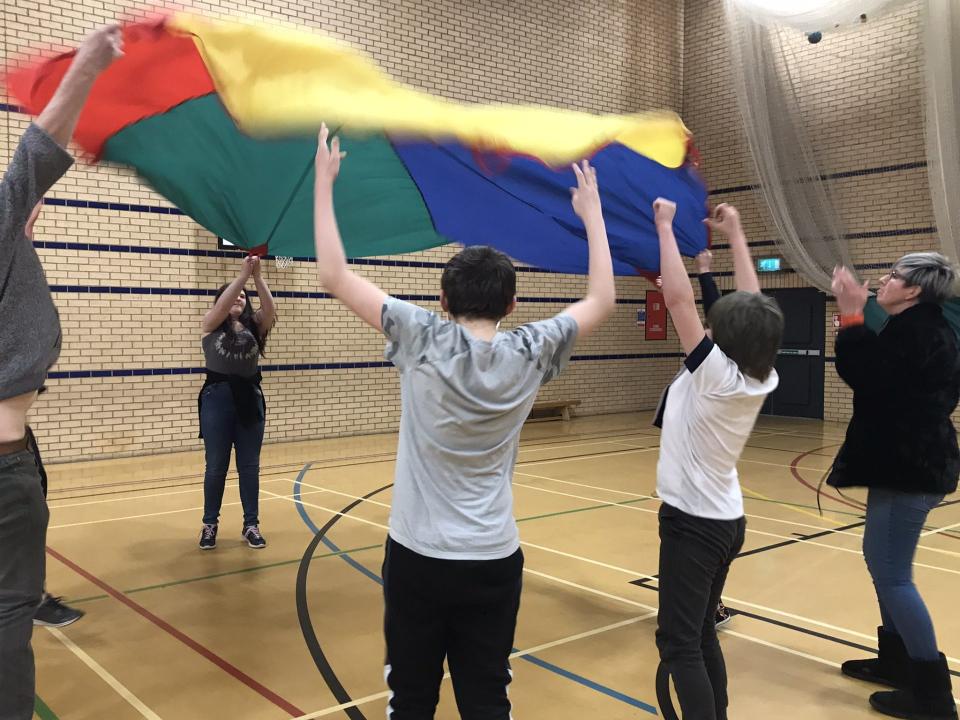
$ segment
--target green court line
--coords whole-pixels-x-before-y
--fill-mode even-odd
[[[130,594],[171,587],[202,581],[300,563],[301,557],[293,560],[283,561],[184,579],[125,590],[124,594]],[[518,523],[606,508],[618,505],[631,505],[637,503],[645,502],[651,498],[638,498],[625,501],[595,505],[521,518],[517,519]],[[360,552],[382,547],[383,543],[322,554],[315,556],[319,559]],[[106,593],[74,599],[70,599],[69,603],[75,605],[103,599],[109,597]]]
[[[182,585],[207,580],[295,564],[301,562],[301,558],[259,565],[211,574],[125,590],[123,594],[130,594]],[[315,556],[318,559],[360,552],[383,547],[383,542],[377,544],[327,553]],[[70,604],[78,604],[106,598],[110,596],[103,594],[70,600]]]
[[[126,594],[130,594],[171,587],[202,581],[300,563],[301,557],[293,560],[282,561],[233,570],[158,584],[140,587],[124,591]],[[519,523],[579,513],[618,506],[628,506],[649,501],[656,498],[643,497],[629,500],[592,505],[544,514],[535,515],[516,519]],[[319,559],[366,551],[382,547],[382,542],[377,544],[327,553],[315,557]],[[815,510],[816,506],[752,497],[745,495],[744,499]],[[102,594],[69,600],[70,604],[79,604],[104,599],[110,596]],[[863,513],[835,510],[830,510],[830,514],[860,517]]]
[[[780,500],[754,497],[744,492],[743,499],[747,500],[770,503],[787,506],[800,508],[817,511],[820,510],[814,505],[810,505],[799,503],[794,503]],[[843,515],[861,518],[865,511],[857,513],[848,511],[834,510],[824,510],[824,517],[828,514]]]
[[[34,713],[42,720],[60,720],[57,716],[44,702],[38,695],[35,695],[35,700]]]
[[[653,498],[639,498],[630,500],[617,502],[613,502],[556,512],[516,519],[518,523],[547,518],[577,513],[616,506],[628,506],[634,504],[648,501]]]

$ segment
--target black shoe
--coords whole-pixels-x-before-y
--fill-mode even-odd
[[[249,547],[256,549],[261,549],[266,547],[266,541],[260,533],[258,525],[250,525],[244,527],[242,533],[243,536],[246,540]]]
[[[717,629],[722,627],[729,623],[732,619],[732,615],[721,601],[718,605],[715,616],[715,625]]]
[[[877,659],[857,660],[852,660],[844,662],[841,667],[842,673],[852,678],[900,689],[908,688],[910,680],[909,658],[902,640],[898,634],[887,631],[881,626],[878,630],[878,641],[879,653]]]
[[[215,549],[216,545],[216,541],[218,529],[218,524],[203,524],[200,537],[199,544],[200,549],[205,550]]]
[[[940,654],[939,659],[934,661],[924,661],[910,660],[910,683],[907,689],[872,693],[870,703],[873,708],[882,714],[907,720],[957,720],[958,716],[952,693],[950,673],[945,656]]]
[[[63,627],[69,625],[83,617],[86,612],[67,606],[61,602],[62,598],[46,595],[35,611],[33,624],[38,626],[55,627]]]

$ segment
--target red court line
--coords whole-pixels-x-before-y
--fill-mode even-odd
[[[205,647],[108,584],[91,574],[48,546],[46,552],[81,576],[100,588],[105,592],[181,642],[269,701],[294,717],[303,716],[305,712],[264,686],[212,651]]]
[[[799,463],[807,456],[831,447],[835,447],[840,443],[836,443],[825,446],[819,447],[803,453],[795,457],[790,465],[790,469],[793,476],[804,486],[833,501],[843,504],[860,511],[864,510],[865,506],[847,500],[839,497],[835,497],[825,492],[821,492],[820,489],[814,486],[805,480],[800,473],[798,467]]]

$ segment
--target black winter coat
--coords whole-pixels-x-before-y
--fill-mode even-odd
[[[853,391],[853,415],[827,483],[835,487],[865,486],[887,488],[905,492],[947,494],[956,490],[960,473],[960,454],[956,432],[950,417],[960,399],[960,357],[957,340],[939,305],[922,303],[891,317],[879,334],[863,326],[845,328],[838,333],[835,347],[837,372]]]

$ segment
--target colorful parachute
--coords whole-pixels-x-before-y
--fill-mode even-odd
[[[693,256],[706,246],[706,189],[692,161],[690,135],[676,114],[599,115],[539,107],[458,104],[397,84],[361,54],[333,40],[308,33],[209,20],[180,14],[157,21],[124,27],[125,55],[98,78],[78,124],[74,139],[96,159],[130,165],[160,193],[210,231],[246,249],[261,249],[275,255],[312,257],[313,167],[317,132],[322,120],[338,133],[348,154],[335,190],[335,204],[349,257],[407,253],[452,242],[493,245],[524,263],[551,270],[581,274],[587,270],[587,251],[583,226],[570,207],[568,188],[576,184],[569,163],[588,156],[597,168],[609,237],[618,275],[657,271],[660,259],[650,203],[660,195],[678,203],[675,229],[682,253]],[[10,74],[10,92],[30,113],[38,114],[51,98],[73,57],[68,53]]]

